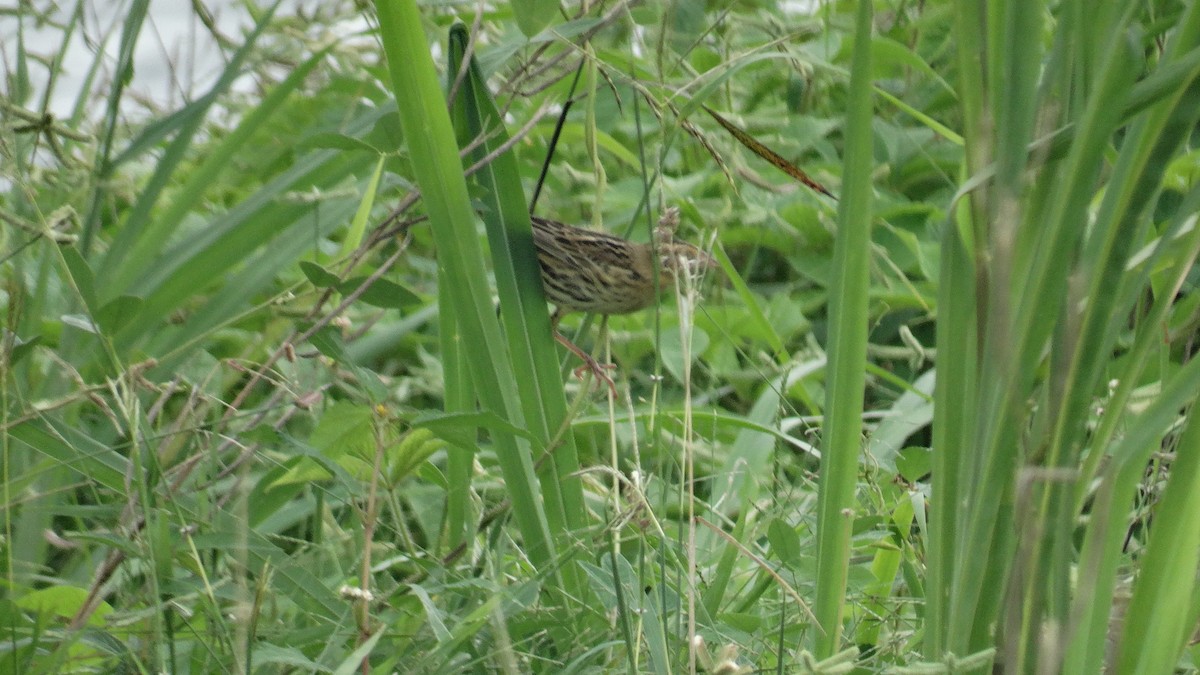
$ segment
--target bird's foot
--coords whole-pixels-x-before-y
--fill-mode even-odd
[[[614,398],[617,397],[617,390],[614,381],[605,371],[617,369],[615,364],[601,364],[588,355],[585,359],[585,364],[574,369],[574,375],[578,378],[583,380],[585,372],[590,372],[595,376],[597,380],[606,384],[609,388]]]
[[[578,357],[584,361],[584,365],[577,368],[573,371],[577,378],[583,379],[583,374],[590,371],[599,381],[607,384],[614,398],[618,396],[615,384],[605,371],[617,368],[614,364],[600,364],[596,359],[573,343],[555,329],[554,335],[555,339]]]

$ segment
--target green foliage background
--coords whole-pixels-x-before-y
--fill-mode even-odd
[[[7,51],[0,153],[0,411],[3,494],[0,672],[990,672],[1168,672],[1193,669],[1200,534],[1200,428],[1190,410],[1200,384],[1196,353],[1197,123],[1200,113],[1200,10],[1194,2],[830,2],[802,10],[774,2],[500,3],[488,5],[382,0],[369,7],[329,2],[298,11],[243,5],[246,30],[229,35],[196,3],[195,25],[213,44],[217,76],[170,102],[144,95],[133,48],[149,39],[146,2],[132,2],[110,30],[70,7],[30,2],[0,17]],[[571,375],[575,362],[553,343],[532,255],[527,207],[566,102],[570,101],[536,214],[645,241],[668,206],[680,209],[680,236],[714,253],[721,270],[665,292],[660,307],[627,317],[569,317],[565,333],[616,364],[617,397]],[[804,188],[735,141],[701,106],[716,110],[839,195],[835,201]],[[85,33],[95,52],[69,114],[48,115],[71,38]],[[58,53],[26,37],[34,29],[62,37]]]

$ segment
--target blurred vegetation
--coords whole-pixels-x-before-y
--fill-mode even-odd
[[[134,66],[135,47],[155,40],[146,2],[130,2],[116,24],[98,22],[89,3],[30,2],[1,15],[6,80],[0,102],[0,413],[3,501],[0,673],[115,672],[1010,672],[1194,672],[1200,554],[1200,428],[1190,411],[1200,384],[1196,345],[1200,9],[1195,2],[823,2],[444,3],[382,0],[292,7],[237,5],[239,31],[192,4],[203,59],[193,63],[168,39],[162,49],[175,77],[165,97]],[[661,214],[679,208],[678,236],[714,253],[721,270],[665,291],[660,307],[626,317],[567,317],[563,332],[613,364],[618,396],[571,372],[579,363],[551,340],[528,247],[526,209],[550,156],[536,214],[648,242]],[[732,137],[703,107],[717,112],[839,196],[834,200],[799,184]],[[64,60],[74,43],[88,44],[92,63]]]

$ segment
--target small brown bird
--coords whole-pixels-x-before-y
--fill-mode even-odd
[[[583,360],[585,365],[575,370],[578,377],[586,368],[607,384],[615,395],[615,385],[604,371],[604,367],[559,332],[557,326],[563,315],[570,312],[591,312],[603,315],[632,313],[658,302],[657,291],[669,289],[680,272],[691,275],[716,266],[715,259],[691,244],[674,239],[669,227],[659,227],[656,233],[656,248],[646,243],[637,243],[607,234],[568,225],[555,221],[532,216],[533,234],[547,299],[557,306],[551,321],[555,339]]]

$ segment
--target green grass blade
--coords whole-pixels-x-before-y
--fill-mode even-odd
[[[311,205],[276,200],[291,190],[328,189],[369,164],[369,158],[362,154],[322,150],[306,156],[232,209],[213,220],[208,227],[164,253],[158,263],[147,268],[147,273],[132,286],[144,299],[139,314],[116,335],[117,350],[122,351],[153,337],[160,322],[198,292],[219,282],[228,271],[252,258],[263,244],[289,236],[296,243],[314,245],[312,224],[306,219],[318,216]],[[341,226],[335,221],[323,221],[327,227]],[[241,289],[229,289],[230,293],[243,294]]]
[[[511,150],[492,159],[474,177],[483,188],[482,213],[489,240],[503,320],[525,423],[541,446],[534,448],[536,455],[549,457],[539,476],[545,503],[545,518],[560,547],[568,546],[573,532],[583,528],[587,519],[579,470],[580,466],[572,432],[564,435],[559,447],[549,447],[567,419],[567,408],[529,218],[518,166]],[[458,140],[462,146],[477,138],[485,139],[470,156],[477,161],[494,152],[509,139],[476,60],[471,60],[451,110],[464,134]],[[456,24],[450,31],[450,73],[459,73],[470,36],[465,25]],[[581,598],[585,588],[570,567],[564,569],[571,594]]]
[[[937,340],[938,364],[934,394],[932,473],[934,504],[960,504],[970,489],[964,469],[969,465],[968,452],[976,396],[975,369],[972,364],[977,362],[975,273],[969,245],[960,235],[966,228],[958,227],[951,221],[946,223],[941,240],[941,260],[939,284]],[[947,647],[945,641],[948,629],[944,622],[953,601],[951,580],[956,569],[963,525],[961,509],[935,507],[932,511],[926,581],[927,617],[925,656],[929,659],[940,658]],[[964,221],[969,207],[964,202],[958,209]]]
[[[439,266],[446,270],[442,281],[449,283],[451,307],[441,309],[453,311],[463,338],[463,347],[474,356],[469,362],[475,392],[483,407],[521,427],[525,423],[509,386],[513,376],[512,366],[490,298],[483,253],[475,233],[475,222],[453,131],[422,27],[421,15],[414,0],[382,0],[376,4],[392,88],[396,99],[416,178],[423,195],[437,249]],[[497,454],[528,556],[538,570],[549,570],[556,554],[541,506],[541,498],[528,443],[505,433],[495,433]]]
[[[110,90],[108,95],[102,129],[99,135],[100,143],[96,165],[99,170],[91,186],[92,194],[90,209],[84,220],[81,248],[86,258],[100,225],[103,205],[107,188],[105,182],[111,170],[110,162],[117,125],[120,118],[120,105],[132,71],[135,46],[149,8],[149,0],[135,0],[126,13]]]
[[[101,294],[106,301],[130,293],[139,294],[142,290],[131,286],[139,274],[155,267],[155,262],[169,238],[188,214],[203,200],[210,187],[228,167],[235,154],[243,150],[249,138],[283,108],[286,100],[324,58],[325,51],[318,52],[297,67],[286,79],[273,89],[244,121],[206,156],[202,164],[190,173],[187,182],[180,187],[170,205],[156,217],[151,217],[151,210],[169,180],[178,169],[180,160],[190,148],[193,138],[210,107],[240,73],[239,68],[253,42],[252,38],[227,67],[223,78],[203,97],[188,107],[187,115],[179,119],[180,127],[150,182],[152,187],[144,192],[104,258],[97,273],[106,281]]]
[[[203,122],[207,111],[241,74],[241,67],[252,52],[256,39],[263,33],[279,3],[278,0],[267,11],[224,69],[221,76],[207,94],[188,106],[190,112],[176,119],[179,125],[174,139],[168,146],[146,186],[142,188],[137,202],[105,255],[99,271],[105,276],[116,274],[119,269],[125,275],[131,268],[125,260],[128,250],[142,238],[142,230],[150,220],[152,209],[185,158]],[[94,225],[98,225],[104,196],[103,180],[100,180],[93,199],[93,207],[85,224],[83,248],[87,254]],[[100,165],[105,175],[114,167],[108,163],[107,145]],[[106,143],[111,143],[111,128],[106,131]],[[177,222],[168,222],[165,226],[174,227]],[[115,297],[121,293],[113,293],[109,298]],[[116,115],[115,107],[110,113]]]
[[[1135,674],[1171,672],[1194,627],[1188,620],[1192,613],[1193,590],[1196,584],[1196,571],[1200,561],[1200,416],[1193,407],[1186,426],[1175,449],[1175,456],[1165,490],[1158,508],[1164,517],[1156,518],[1146,553],[1142,561],[1132,600],[1124,621],[1124,634],[1119,651],[1115,672]]]
[[[857,9],[847,116],[846,145],[835,254],[837,276],[830,297],[830,329],[828,350],[829,392],[822,441],[821,471],[818,498],[816,601],[815,612],[820,625],[814,633],[814,652],[819,659],[830,657],[840,650],[858,462],[862,447],[863,388],[865,381],[868,313],[868,292],[872,210],[872,128],[871,54],[872,2],[860,0]]]

